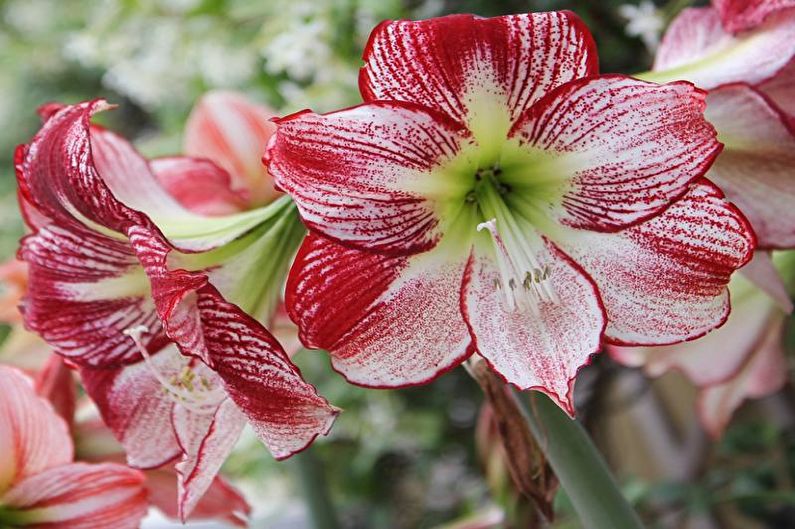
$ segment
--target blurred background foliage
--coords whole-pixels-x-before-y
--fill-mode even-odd
[[[677,0],[656,3],[619,0],[182,0],[2,0],[0,10],[0,253],[11,257],[22,229],[16,208],[12,159],[15,145],[27,141],[39,125],[35,109],[46,101],[74,102],[103,96],[119,108],[101,117],[107,125],[129,137],[149,156],[179,152],[184,121],[195,99],[209,88],[237,89],[285,114],[310,106],[321,112],[359,102],[356,83],[361,51],[373,26],[385,18],[427,18],[456,11],[488,15],[570,8],[584,18],[596,37],[603,72],[630,72],[648,69],[656,39],[668,20],[683,7],[700,3]],[[578,388],[578,404],[584,420],[651,528],[795,528],[795,440],[791,386],[776,396],[746,406],[720,443],[711,443],[695,424],[692,389],[676,374],[651,383],[632,371],[618,368],[603,356],[584,372]],[[372,391],[349,386],[330,370],[324,354],[303,351],[297,360],[307,376],[331,402],[345,409],[330,437],[319,441],[312,453],[325,464],[329,487],[346,527],[418,527],[477,528],[506,508],[519,521],[525,501],[513,491],[506,473],[488,466],[490,443],[476,447],[475,434],[482,397],[479,388],[461,369],[444,376],[428,387],[395,391]],[[276,464],[251,435],[245,438],[224,469],[248,494],[259,520],[253,527],[301,527],[305,516],[290,462]],[[557,528],[579,528],[559,493]]]

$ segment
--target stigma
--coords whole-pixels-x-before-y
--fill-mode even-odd
[[[169,397],[177,404],[195,413],[206,415],[214,414],[218,407],[227,397],[226,393],[223,388],[219,386],[217,379],[211,371],[198,361],[180,356],[186,362],[181,368],[164,370],[157,365],[144,345],[141,338],[143,334],[148,333],[148,328],[144,324],[123,330],[123,334],[130,337],[141,354],[147,367]]]
[[[499,276],[494,283],[494,287],[502,293],[504,305],[508,311],[528,310],[535,315],[540,315],[544,303],[558,303],[559,299],[554,288],[550,266],[541,260],[529,241],[520,233],[506,220],[502,234],[497,226],[497,219],[493,218],[477,225],[477,231],[489,230],[493,244]]]

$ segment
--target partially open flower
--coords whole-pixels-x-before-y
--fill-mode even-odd
[[[315,437],[328,431],[337,412],[304,381],[279,344],[255,318],[266,321],[278,302],[285,269],[303,232],[287,197],[255,210],[224,216],[204,216],[182,207],[159,183],[148,162],[121,137],[89,123],[93,113],[108,107],[103,101],[48,109],[49,118],[31,143],[18,149],[16,163],[23,214],[32,233],[23,240],[19,255],[30,267],[30,289],[24,303],[25,323],[79,368],[87,390],[124,446],[132,465],[149,468],[180,457],[180,513],[185,518],[209,485],[247,420],[276,458],[284,458],[306,447]],[[202,164],[202,169],[191,172],[193,179],[220,170],[205,160],[185,158],[178,161],[186,172]]]
[[[703,119],[705,93],[684,82],[658,85],[620,76],[598,76],[594,43],[580,20],[568,12],[481,18],[460,15],[417,22],[385,22],[375,29],[366,48],[359,84],[366,104],[324,115],[305,111],[282,119],[265,155],[271,175],[294,199],[311,234],[303,244],[288,281],[287,304],[305,345],[330,350],[334,367],[356,385],[391,387],[424,383],[449,370],[476,351],[509,382],[521,388],[542,389],[572,414],[572,386],[577,371],[604,342],[658,344],[695,338],[722,324],[730,310],[725,286],[734,270],[748,261],[755,241],[746,220],[711,183],[701,179],[720,150],[714,129]]]
[[[147,509],[147,495],[143,484],[144,478],[140,472],[118,464],[95,464],[73,463],[73,445],[66,423],[55,412],[46,400],[36,395],[31,380],[15,369],[0,365],[0,451],[0,526],[8,528],[46,529],[51,528],[137,529]]]

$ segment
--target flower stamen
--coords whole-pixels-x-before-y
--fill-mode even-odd
[[[131,338],[139,351],[151,373],[161,385],[165,393],[176,403],[195,413],[206,415],[213,414],[226,397],[225,391],[220,387],[216,387],[208,377],[196,372],[190,364],[186,364],[178,374],[167,375],[156,365],[141,339],[142,335],[149,332],[147,326],[139,325],[124,330],[123,334]]]
[[[509,228],[505,240],[497,228],[497,219],[493,218],[488,221],[478,224],[477,230],[481,231],[485,229],[489,231],[494,246],[496,257],[496,262],[500,277],[495,282],[495,289],[502,291],[506,308],[511,312],[521,308],[529,310],[535,315],[540,315],[540,304],[548,302],[556,303],[559,301],[551,281],[551,270],[548,264],[540,264],[531,249],[520,243],[521,239],[514,237]],[[515,249],[512,253],[506,244],[507,243]]]

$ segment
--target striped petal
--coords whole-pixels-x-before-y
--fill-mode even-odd
[[[215,520],[222,521],[237,527],[248,527],[247,522],[251,509],[241,492],[220,477],[216,477],[189,517],[188,520]],[[178,510],[177,475],[173,467],[166,466],[159,469],[146,471],[146,486],[149,493],[149,502],[169,518],[178,519]]]
[[[332,366],[350,382],[369,387],[396,387],[426,383],[457,365],[471,353],[469,335],[460,314],[459,303],[466,254],[441,246],[430,252],[410,257],[388,256],[348,249],[316,235],[309,235],[301,247],[288,280],[286,300],[290,315],[299,326],[301,339],[305,346],[329,350],[332,358]]]
[[[562,207],[553,200],[536,203],[534,181],[539,179],[538,171],[521,174],[506,181],[512,188],[522,191],[529,206],[518,203],[513,205],[529,218],[550,217],[569,226],[600,231],[614,231],[654,216],[685,192],[690,183],[704,174],[720,150],[714,129],[703,117],[705,94],[688,83],[674,83],[661,86],[621,76],[604,76],[599,78],[571,82],[541,100],[517,122],[511,133],[525,150],[545,152],[549,161],[540,177],[559,182],[562,196]]]
[[[765,248],[791,248],[795,246],[795,178],[795,129],[781,111],[759,92],[746,85],[731,85],[711,91],[707,99],[707,119],[714,124],[725,147],[707,176],[720,187],[748,218],[757,234],[759,246]]]
[[[726,30],[735,33],[753,29],[762,24],[769,15],[787,9],[795,8],[795,0],[713,0],[713,5],[718,12]]]
[[[194,107],[186,123],[184,143],[184,151],[187,155],[211,160],[225,170],[231,177],[231,190],[245,194],[249,205],[266,204],[276,199],[280,194],[274,187],[272,179],[260,161],[266,145],[276,128],[270,120],[276,116],[272,110],[252,102],[240,93],[216,90],[205,93]]]
[[[787,314],[767,295],[739,275],[731,282],[732,309],[725,324],[700,339],[669,346],[645,348],[611,347],[610,355],[621,363],[634,366],[642,366],[649,376],[656,377],[672,370],[680,371],[699,388],[714,387],[729,383],[738,377],[760,345],[767,342],[775,327],[780,331]]]
[[[127,467],[113,464],[92,465],[80,463],[74,463],[52,468],[25,479],[0,498],[0,503],[13,509],[26,529],[49,529],[55,527],[62,529],[137,529],[148,508],[148,504],[143,474]]]
[[[721,325],[729,315],[729,298],[727,286],[732,273],[750,260],[755,242],[749,223],[736,208],[725,201],[719,190],[705,180],[700,180],[686,195],[657,217],[615,234],[608,234],[574,230],[555,240],[596,282],[607,312],[608,322],[605,337],[613,343],[658,345],[673,343],[696,338]]]
[[[723,27],[717,10],[710,8],[688,8],[681,12],[668,29],[657,52],[652,73],[643,77],[660,82],[685,79],[704,89],[712,89],[724,84],[739,82],[754,84],[762,82],[772,77],[795,56],[795,17],[784,13],[772,15],[753,30],[733,35]]]
[[[178,376],[189,361],[178,353],[175,347],[171,346],[153,355],[148,362],[139,362],[122,368],[112,369],[81,368],[80,375],[85,390],[97,406],[104,422],[124,448],[128,464],[137,468],[146,469],[157,468],[179,457],[182,451],[177,441],[171,422],[171,416],[175,401],[164,389],[152,370],[156,370],[165,377]]]
[[[73,453],[73,445],[66,422],[57,415],[50,403],[35,393],[32,380],[16,369],[5,366],[0,366],[0,450],[0,499],[3,491],[25,479],[49,469],[72,461]]]
[[[230,400],[226,400],[218,408],[214,414],[198,415],[180,406],[174,408],[172,418],[174,429],[183,452],[182,458],[175,466],[178,476],[178,516],[184,523],[191,515],[213,482],[222,465],[236,443],[246,423],[246,418]]]
[[[454,216],[453,208],[462,204],[466,189],[455,183],[455,177],[442,169],[451,163],[467,142],[468,132],[445,116],[413,105],[393,102],[379,102],[323,115],[305,111],[279,120],[277,134],[273,137],[266,154],[269,171],[275,177],[277,184],[292,196],[306,225],[328,238],[361,248],[396,253],[412,253],[432,248],[444,232],[443,219]]]
[[[360,73],[360,90],[365,101],[392,100],[411,102],[439,110],[476,131],[495,124],[504,131],[532,104],[550,90],[571,80],[598,73],[597,52],[591,35],[581,20],[572,13],[566,11],[505,16],[485,19],[469,15],[455,15],[416,22],[404,21],[384,22],[372,32],[364,53],[365,64]]]
[[[593,281],[575,264],[552,245],[540,243],[537,259],[547,264],[555,299],[533,301],[537,310],[530,310],[525,306],[510,307],[505,305],[503,289],[510,288],[503,283],[494,255],[485,249],[491,247],[479,244],[469,261],[464,288],[463,311],[478,353],[508,382],[524,390],[529,389],[539,390],[547,394],[569,414],[574,415],[573,390],[576,374],[600,348],[605,322],[604,308]]]

